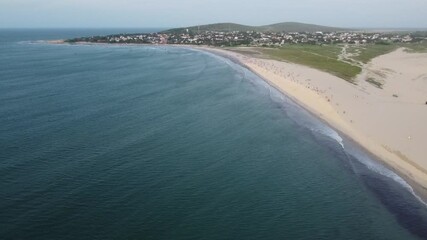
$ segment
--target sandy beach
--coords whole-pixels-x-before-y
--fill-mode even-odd
[[[378,158],[404,178],[412,185],[417,194],[427,200],[427,150],[425,146],[427,142],[427,53],[408,53],[401,49],[374,59],[366,65],[354,84],[324,72],[304,66],[280,61],[258,58],[221,49],[203,48],[202,49],[234,59],[254,72],[282,92],[341,132],[349,137]],[[383,84],[381,89],[365,81],[368,78],[374,78]]]

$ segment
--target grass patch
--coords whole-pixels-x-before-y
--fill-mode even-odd
[[[352,55],[357,54],[358,54],[358,49],[359,51],[361,47],[359,46],[361,45],[348,45],[348,47],[346,51],[348,52],[346,53],[354,54]]]
[[[230,48],[228,47],[223,49],[234,52],[245,55],[253,57],[261,57],[262,53],[258,51],[251,48],[240,48],[238,47],[234,48]]]
[[[259,49],[261,52],[270,57],[277,60],[283,60],[307,66],[330,73],[336,76],[353,83],[353,78],[361,72],[361,68],[338,60],[337,57],[341,51],[341,47],[337,45],[325,45],[321,46],[315,45],[290,45],[280,48],[263,48]]]
[[[413,43],[404,44],[401,46],[407,48],[404,50],[410,53],[427,53],[427,41],[423,42],[415,43]]]
[[[395,44],[388,44],[390,45],[382,44],[370,44],[366,45],[360,46],[359,51],[360,49],[360,53],[358,56],[354,56],[353,58],[358,61],[360,61],[366,64],[367,63],[374,58],[391,52],[399,48],[399,45]]]
[[[290,44],[280,48],[278,49],[285,50],[292,50],[315,54],[330,58],[337,59],[337,57],[341,52],[342,48],[338,45],[314,45],[306,44],[300,45],[294,44]]]
[[[345,61],[354,65],[360,65],[359,62],[356,61],[350,58],[344,58],[344,62]]]

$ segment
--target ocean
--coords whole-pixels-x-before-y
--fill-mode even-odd
[[[213,54],[187,48],[163,46],[89,45],[54,45],[41,41],[46,40],[126,32],[155,31],[150,29],[53,29],[49,30],[3,29],[0,33],[0,239],[286,239],[427,239],[427,207],[421,202],[408,184],[357,146],[274,89],[253,73],[233,62]]]

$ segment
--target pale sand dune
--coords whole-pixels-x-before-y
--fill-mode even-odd
[[[277,88],[340,131],[347,135],[378,157],[408,180],[422,196],[427,197],[427,58],[427,54],[419,54],[407,53],[401,49],[389,54],[378,57],[371,62],[357,79],[357,85],[352,84],[330,74],[303,66],[279,61],[255,58],[224,50],[207,48],[210,51],[236,59]],[[364,80],[373,75],[377,80],[384,83],[382,90]]]

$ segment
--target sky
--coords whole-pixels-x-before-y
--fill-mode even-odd
[[[274,23],[291,21],[339,27],[392,28],[427,28],[427,0],[0,0],[0,28],[143,28],[147,27],[160,28],[180,27],[223,22],[231,22],[249,25],[264,25]]]

